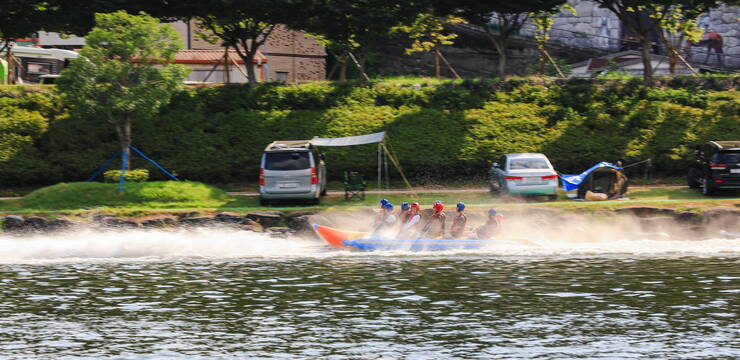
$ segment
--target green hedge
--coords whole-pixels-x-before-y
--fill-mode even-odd
[[[124,181],[129,182],[146,182],[149,177],[149,171],[145,169],[134,169],[124,172]],[[116,183],[120,181],[121,174],[122,170],[108,170],[103,173],[104,182],[111,183]]]
[[[506,152],[545,152],[561,172],[578,172],[600,161],[622,160],[626,163],[652,158],[659,174],[681,176],[689,162],[693,146],[711,139],[740,139],[740,96],[735,89],[740,76],[659,78],[660,87],[646,89],[638,78],[549,80],[537,78],[446,81],[410,78],[380,81],[363,88],[350,83],[317,82],[297,85],[223,86],[189,88],[181,92],[155,119],[134,122],[134,145],[181,178],[214,183],[256,181],[261,151],[271,140],[308,139],[314,136],[350,136],[385,130],[389,136],[388,144],[408,174],[420,181],[485,176],[488,163]],[[118,149],[114,131],[101,119],[71,117],[52,87],[0,87],[0,187],[84,180]],[[355,147],[325,149],[331,175],[336,178],[349,168],[369,174],[375,173],[377,157],[375,144]],[[147,162],[134,155],[132,167],[148,169],[154,180],[166,177]]]

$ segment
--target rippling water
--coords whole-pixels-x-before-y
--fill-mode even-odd
[[[196,358],[405,359],[658,358],[740,358],[740,239],[719,239],[693,242],[635,240],[583,243],[541,243],[538,247],[504,245],[479,252],[410,254],[406,253],[359,254],[328,249],[315,240],[246,238],[243,232],[205,231],[190,233],[140,232],[114,233],[78,233],[62,237],[0,238],[0,358],[36,359],[110,358],[123,359]]]

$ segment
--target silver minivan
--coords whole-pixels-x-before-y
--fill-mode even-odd
[[[259,182],[260,201],[261,205],[268,205],[273,200],[309,200],[316,204],[320,202],[320,196],[326,194],[326,168],[323,154],[308,140],[299,140],[297,141],[276,141],[268,145],[262,154]]]

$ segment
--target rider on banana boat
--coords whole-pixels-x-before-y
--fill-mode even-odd
[[[411,208],[409,203],[407,202],[402,202],[401,205],[398,216],[398,218],[400,225],[402,225],[408,222],[411,217]]]
[[[397,221],[397,217],[393,213],[394,207],[389,201],[383,206],[383,210],[381,214],[382,218],[380,222],[375,226],[373,233],[375,234],[379,234],[379,232],[392,228],[396,225]]]
[[[396,237],[396,238],[403,239],[403,238],[410,239],[414,238],[418,235],[420,222],[421,222],[421,213],[420,205],[416,202],[409,205],[409,215],[408,219],[402,226]]]
[[[457,213],[455,217],[453,218],[451,227],[450,228],[450,234],[453,239],[458,239],[464,237],[466,234],[466,230],[467,218],[464,212],[465,210],[465,204],[462,202],[458,202],[456,207]]]
[[[503,215],[498,213],[495,209],[488,209],[488,219],[486,223],[476,229],[475,232],[478,239],[483,240],[489,240],[494,238],[501,230],[502,225],[503,221]]]
[[[380,223],[381,224],[384,219],[384,209],[385,205],[389,203],[390,202],[386,199],[382,199],[379,201],[380,205],[380,206],[379,210],[376,215],[373,224],[373,228],[377,227]]]
[[[421,232],[420,237],[428,238],[432,239],[439,238],[444,236],[445,232],[446,215],[444,211],[444,206],[442,202],[438,200],[434,202],[433,209],[433,213],[428,220]]]

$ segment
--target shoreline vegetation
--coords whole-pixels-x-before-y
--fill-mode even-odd
[[[204,86],[189,87],[177,93],[169,104],[152,117],[133,122],[133,145],[180,178],[212,184],[255,182],[258,176],[260,155],[267,144],[275,140],[351,136],[386,130],[387,144],[416,186],[485,176],[491,162],[507,152],[544,152],[562,173],[578,173],[599,162],[622,160],[625,165],[652,158],[651,174],[659,177],[682,176],[691,160],[693,146],[719,138],[740,138],[740,95],[736,90],[740,75],[713,76],[660,78],[656,87],[646,88],[639,77],[584,79],[523,78],[444,80],[425,78],[401,78],[377,79],[365,86],[350,82],[315,82],[280,85],[276,84]],[[3,187],[40,186],[84,180],[120,147],[114,130],[98,118],[71,112],[53,86],[4,86],[0,88],[0,133],[5,141],[0,142],[0,177]],[[377,148],[369,144],[355,147],[325,149],[330,179],[339,179],[345,169],[373,175],[377,168]],[[130,166],[149,170],[153,180],[164,180],[164,175],[145,160],[134,156]],[[629,168],[628,176],[642,175],[642,167]],[[393,168],[390,176],[399,177]]]
[[[24,195],[21,199],[0,200],[0,215],[22,215],[21,223],[54,221],[91,222],[110,217],[138,227],[155,216],[176,220],[213,222],[219,212],[230,219],[258,211],[278,210],[283,218],[307,212],[350,212],[374,209],[381,196],[397,203],[416,200],[426,206],[439,199],[450,205],[463,200],[473,212],[492,207],[510,212],[544,209],[560,212],[611,215],[623,208],[650,207],[699,223],[707,211],[720,208],[736,211],[740,206],[737,192],[703,198],[695,189],[666,187],[632,188],[627,195],[629,201],[575,202],[561,194],[557,202],[544,202],[492,197],[487,192],[449,193],[425,193],[423,188],[484,186],[490,163],[506,152],[544,152],[561,173],[579,173],[598,162],[622,160],[625,165],[650,158],[654,167],[649,172],[656,180],[641,180],[645,169],[638,166],[627,170],[634,183],[682,183],[695,145],[719,138],[740,138],[740,75],[659,78],[655,87],[645,87],[639,77],[584,79],[523,78],[444,80],[425,78],[376,79],[363,86],[353,82],[316,82],[282,85],[276,84],[203,86],[187,87],[154,117],[133,123],[133,144],[180,178],[191,181],[162,182],[164,175],[145,160],[134,156],[131,168],[150,170],[153,182],[126,184],[126,192],[118,193],[116,184],[80,183],[114,153],[118,146],[114,131],[99,119],[70,112],[54,86],[0,86],[0,162],[1,196]],[[259,159],[265,145],[276,139],[303,139],[357,135],[386,130],[388,145],[418,190],[418,200],[410,193],[368,194],[365,202],[345,202],[342,195],[324,197],[320,206],[261,208],[256,197],[234,196],[223,191],[252,191],[259,172]],[[376,147],[364,145],[351,148],[325,148],[330,178],[337,190],[343,170],[361,171],[370,183],[377,168]],[[393,184],[400,175],[391,170]],[[205,184],[233,184],[219,187]]]
[[[482,211],[491,207],[506,210],[545,208],[559,211],[595,214],[642,206],[657,207],[676,212],[689,212],[700,216],[703,211],[721,206],[740,209],[740,200],[736,192],[728,192],[709,197],[701,195],[697,190],[679,186],[634,187],[627,192],[625,200],[597,201],[588,202],[570,200],[562,192],[556,201],[545,201],[539,198],[495,197],[485,190],[464,192],[426,192],[422,189],[415,194],[390,192],[379,194],[367,194],[364,201],[345,201],[343,195],[329,195],[323,198],[321,205],[277,204],[273,207],[260,206],[258,197],[231,195],[216,187],[196,182],[154,181],[141,183],[127,183],[124,193],[118,192],[118,184],[91,182],[63,183],[36,190],[22,198],[0,200],[0,215],[22,215],[39,216],[49,219],[66,216],[78,219],[87,219],[101,214],[124,218],[145,218],[154,215],[175,215],[181,217],[191,217],[193,212],[203,215],[211,215],[222,212],[245,213],[256,211],[275,210],[290,213],[329,211],[360,211],[375,208],[379,199],[386,198],[395,203],[406,201],[418,201],[424,208],[439,199],[449,206],[459,201],[465,202],[472,211]]]

